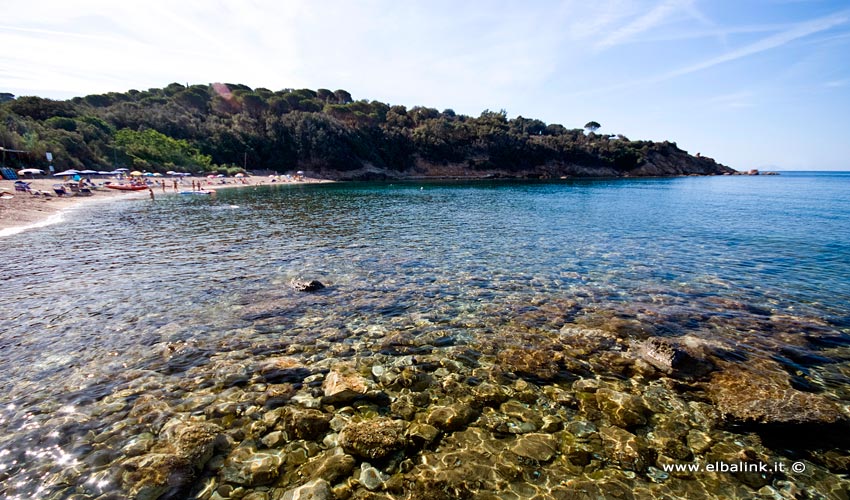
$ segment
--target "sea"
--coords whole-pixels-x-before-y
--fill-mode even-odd
[[[0,498],[277,498],[311,480],[310,470],[334,453],[354,456],[353,465],[325,481],[338,498],[630,498],[847,498],[850,452],[846,439],[785,442],[775,433],[833,433],[850,415],[850,172],[783,172],[779,175],[537,181],[422,181],[288,185],[268,184],[219,191],[215,196],[168,195],[90,205],[65,213],[62,222],[0,238]],[[408,442],[373,460],[340,445],[341,428],[377,418],[403,422]],[[155,459],[171,452],[167,429],[200,422],[214,423],[221,432],[203,460],[174,471]],[[641,358],[640,345],[657,338],[697,353],[707,372],[688,377],[666,372]],[[703,464],[734,459],[783,465],[765,473],[669,472],[669,463]],[[340,404],[324,399],[328,373],[347,370],[360,378],[370,391]],[[769,413],[800,393],[840,416],[802,422]],[[331,426],[308,438],[287,427],[281,412],[319,411]],[[723,373],[744,374],[765,396],[714,391]],[[447,424],[434,409],[473,407],[474,413]],[[292,280],[318,280],[326,287],[312,294],[292,289]],[[257,478],[246,473],[272,455],[281,459]],[[424,424],[436,430],[436,439],[413,438]],[[738,399],[757,408],[749,415],[735,406]],[[283,433],[282,441],[266,439],[275,428]]]

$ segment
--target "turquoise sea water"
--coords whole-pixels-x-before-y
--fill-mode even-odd
[[[324,374],[338,362],[372,360],[387,366],[403,354],[386,349],[386,339],[400,334],[427,340],[428,350],[414,352],[437,360],[463,349],[486,353],[481,344],[528,342],[528,335],[557,336],[566,325],[614,333],[624,345],[651,337],[693,337],[735,348],[750,360],[765,360],[789,371],[797,388],[829,398],[846,412],[850,399],[850,264],[850,173],[786,173],[781,176],[595,180],[548,182],[419,182],[255,187],[221,191],[214,197],[165,196],[88,206],[68,214],[63,223],[0,239],[0,284],[0,497],[93,498],[128,487],[117,471],[129,442],[143,433],[130,411],[141,394],[153,394],[173,409],[201,397],[210,404],[230,387],[212,382],[239,374],[241,391],[266,387],[252,375],[258,362],[285,353]],[[328,287],[315,295],[290,291],[289,281],[298,277],[321,280]],[[782,350],[794,336],[820,339],[802,347],[809,354],[789,360]],[[635,472],[606,461],[601,470],[625,473],[628,480],[654,486],[645,469]],[[196,493],[204,480],[221,480],[214,469],[197,473]],[[199,403],[181,414],[191,418],[210,417]],[[820,463],[820,473],[840,482],[840,470]],[[584,414],[582,407],[565,406],[562,421]],[[504,491],[516,495],[526,480],[516,480]],[[549,385],[569,387],[575,376]],[[734,478],[716,479],[738,489]],[[767,485],[780,493],[782,484]]]

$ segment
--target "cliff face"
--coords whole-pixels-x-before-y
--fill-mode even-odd
[[[494,178],[517,179],[548,179],[592,177],[645,177],[733,175],[740,173],[705,156],[694,156],[672,146],[656,151],[650,151],[644,160],[635,169],[619,170],[611,166],[581,164],[555,160],[548,161],[542,164],[510,169],[483,167],[475,164],[486,164],[486,159],[479,158],[462,163],[450,162],[437,162],[417,157],[413,166],[402,170],[398,170],[365,163],[357,169],[341,171],[316,165],[303,166],[304,170],[320,177],[337,180],[363,180],[449,178],[490,179]]]
[[[718,163],[711,158],[700,156],[693,156],[679,149],[671,151],[650,153],[645,163],[628,173],[632,176],[664,176],[687,175],[730,175],[739,173],[733,169]]]

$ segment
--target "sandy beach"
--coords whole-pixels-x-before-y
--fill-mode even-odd
[[[150,192],[146,190],[133,192],[113,190],[100,186],[92,190],[92,196],[83,196],[73,195],[57,196],[52,186],[63,183],[56,178],[38,178],[34,179],[21,179],[30,184],[31,192],[15,191],[15,181],[0,179],[0,237],[6,236],[30,229],[60,222],[65,211],[84,203],[103,202],[115,199],[130,199],[150,200]],[[192,190],[193,182],[205,189],[215,190],[271,184],[271,179],[259,177],[247,177],[243,180],[230,178],[224,179],[225,183],[221,183],[221,179],[210,179],[194,177],[186,177],[178,181],[178,186],[175,192],[172,178],[157,178],[151,187],[155,196],[174,195],[179,190]],[[326,180],[307,178],[295,181],[281,180],[276,182],[294,184],[332,182]],[[114,178],[94,181],[99,185],[107,180],[117,182]],[[165,182],[165,190],[159,182]]]

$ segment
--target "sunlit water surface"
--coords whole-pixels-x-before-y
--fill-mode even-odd
[[[0,299],[0,497],[96,497],[121,481],[98,473],[115,460],[133,432],[104,433],[112,426],[124,425],[128,405],[108,406],[124,394],[127,405],[143,393],[153,393],[173,406],[187,399],[186,378],[214,377],[206,368],[218,354],[258,360],[275,352],[302,353],[305,361],[353,354],[332,346],[347,343],[357,356],[368,355],[357,342],[400,331],[445,339],[449,346],[471,345],[518,325],[535,331],[556,332],[567,323],[597,328],[618,319],[625,337],[699,335],[736,343],[751,356],[770,358],[779,348],[774,336],[759,330],[765,316],[788,317],[823,326],[841,340],[850,326],[850,174],[798,174],[777,176],[571,181],[547,183],[421,183],[267,186],[221,191],[214,197],[161,195],[155,200],[127,200],[87,207],[68,214],[64,223],[0,239]],[[807,383],[847,405],[850,400],[844,362],[813,366]],[[317,294],[300,294],[289,289],[290,279],[320,279],[328,288]],[[100,435],[121,437],[106,446],[93,438]]]

